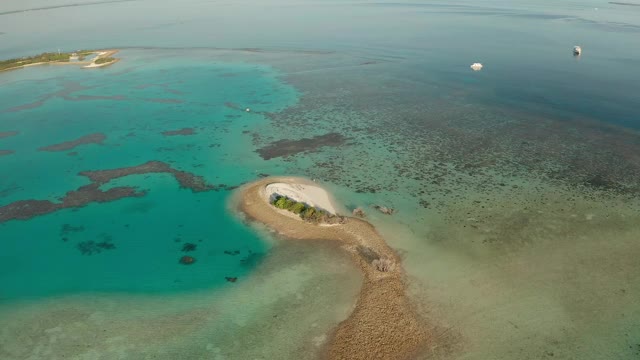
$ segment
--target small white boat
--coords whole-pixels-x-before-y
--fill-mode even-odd
[[[484,66],[480,63],[474,63],[469,67],[474,71],[480,71],[483,67]]]
[[[574,46],[573,49],[573,54],[577,56],[581,55],[582,51],[581,47],[579,46]]]

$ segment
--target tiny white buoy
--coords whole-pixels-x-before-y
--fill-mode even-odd
[[[577,56],[581,55],[582,51],[581,47],[579,46],[574,46],[573,50],[573,54]]]
[[[483,67],[484,66],[480,63],[473,63],[470,67],[472,70],[477,71],[481,70]]]
[[[251,111],[250,108],[245,108],[247,109],[244,111],[249,112]]]

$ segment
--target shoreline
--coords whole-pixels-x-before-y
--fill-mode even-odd
[[[22,65],[17,66],[0,70],[0,73],[32,67],[38,66],[49,65],[61,65],[65,66],[69,65],[74,66],[78,66],[82,68],[100,68],[108,66],[116,63],[121,60],[118,58],[116,58],[112,61],[105,63],[100,64],[96,64],[95,61],[106,57],[110,57],[114,55],[120,51],[117,49],[110,50],[96,50],[91,52],[91,54],[98,54],[92,61],[47,61]]]
[[[302,241],[309,240],[328,240],[340,245],[347,252],[363,274],[364,279],[356,305],[350,316],[339,324],[330,336],[323,353],[324,357],[331,359],[405,359],[416,355],[427,347],[431,338],[430,334],[418,316],[406,293],[405,273],[401,266],[401,260],[370,223],[356,218],[346,217],[347,221],[343,224],[324,226],[312,224],[294,216],[288,216],[268,203],[267,185],[274,184],[304,185],[319,187],[314,183],[305,179],[293,177],[275,177],[262,179],[240,188],[238,209],[249,219],[263,224],[289,239]],[[377,259],[389,259],[392,264],[387,271],[379,271],[372,262]]]

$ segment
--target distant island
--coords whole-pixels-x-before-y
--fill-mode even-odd
[[[96,68],[108,66],[113,64],[120,60],[113,57],[119,50],[79,50],[74,52],[43,53],[35,56],[29,57],[18,58],[0,61],[0,72],[20,69],[33,66],[44,65],[72,65],[81,66],[84,68]]]

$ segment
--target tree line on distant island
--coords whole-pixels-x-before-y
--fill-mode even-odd
[[[285,196],[276,195],[271,201],[271,204],[277,208],[289,211],[300,216],[300,218],[306,221],[314,223],[337,223],[345,220],[343,217],[334,215],[329,213],[324,210],[308,205],[302,202],[298,202]]]
[[[0,62],[0,71],[16,67],[28,65],[37,63],[56,62],[70,62],[71,53],[43,53],[38,55],[30,57],[21,58],[5,60]]]
[[[63,52],[57,53],[49,52],[29,57],[17,58],[0,61],[0,71],[16,68],[33,64],[42,63],[63,62],[68,63],[73,55],[77,56],[79,61],[84,61],[88,55],[96,53],[95,51],[87,50],[80,50],[73,53]],[[93,62],[96,64],[103,64],[115,61],[116,59],[112,57],[100,57]]]

